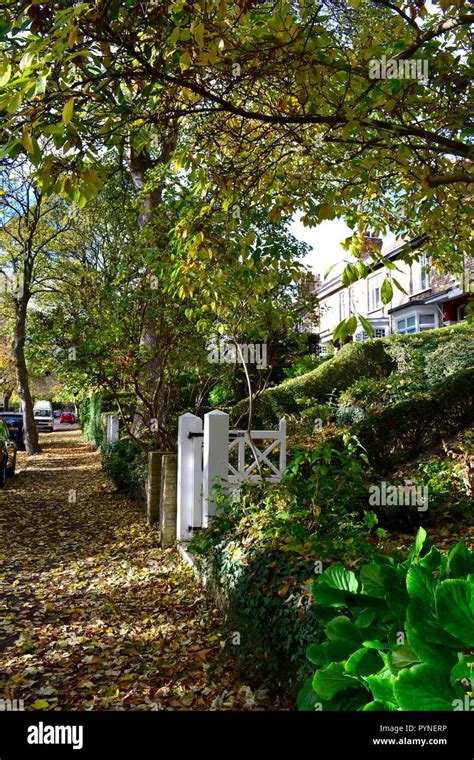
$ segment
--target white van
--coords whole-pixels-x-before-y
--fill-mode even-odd
[[[39,431],[54,432],[54,420],[52,402],[43,400],[35,403],[33,411],[35,423]]]

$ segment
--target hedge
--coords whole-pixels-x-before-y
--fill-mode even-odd
[[[474,327],[464,322],[452,327],[446,327],[408,335],[393,335],[386,338],[346,344],[336,355],[309,373],[286,381],[263,392],[255,402],[253,419],[254,423],[263,425],[274,424],[283,416],[290,414],[297,414],[305,408],[321,403],[325,403],[333,394],[337,395],[361,378],[380,378],[388,376],[397,369],[400,361],[409,363],[429,356],[437,349],[446,348],[447,354],[454,339],[466,340],[466,361],[474,349]],[[228,410],[232,420],[235,422],[248,411],[248,400],[245,399]],[[437,360],[438,364],[442,357],[438,356]]]
[[[326,402],[334,392],[340,392],[348,387],[361,377],[387,377],[396,367],[395,360],[388,355],[384,342],[380,340],[352,343],[345,345],[336,356],[327,361],[311,372],[296,378],[290,379],[263,392],[256,402],[253,421],[262,424],[273,423],[286,414],[295,414],[307,406]],[[236,421],[248,408],[248,400],[243,400],[229,411],[231,418]]]
[[[429,394],[388,406],[381,410],[372,412],[361,422],[351,427],[351,431],[356,434],[367,451],[370,463],[374,470],[382,474],[415,457],[422,450],[428,448],[438,442],[443,436],[456,433],[474,423],[474,369],[470,368],[451,375],[433,387]]]
[[[83,436],[86,441],[91,441],[97,448],[101,447],[104,441],[104,433],[101,416],[102,414],[103,399],[102,394],[97,393],[85,398],[80,403],[80,418],[83,432]]]

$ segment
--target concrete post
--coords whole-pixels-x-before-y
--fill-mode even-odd
[[[161,484],[162,466],[162,460],[163,452],[159,451],[153,451],[148,454],[147,501],[147,517],[148,525],[151,526],[159,521],[160,513]]]
[[[177,534],[177,455],[168,453],[162,455],[161,480],[160,521],[161,545],[164,548],[170,547],[176,542]]]

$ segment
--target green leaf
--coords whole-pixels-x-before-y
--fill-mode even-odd
[[[466,679],[471,682],[471,687],[470,691],[474,691],[474,655],[470,655],[465,657],[454,665],[450,674],[450,682],[452,686],[462,679]]]
[[[312,684],[313,678],[308,678],[305,682],[297,697],[297,708],[302,711],[314,711],[318,698],[313,688]]]
[[[423,556],[419,563],[420,566],[430,571],[432,571],[439,568],[442,562],[443,555],[441,553],[434,545],[428,553]]]
[[[410,561],[416,560],[420,555],[425,541],[427,536],[426,530],[422,527],[420,527],[417,532],[417,533],[413,547],[410,550],[408,557]]]
[[[373,327],[367,319],[360,314],[357,315],[357,316],[362,327],[370,338],[374,337],[375,332]]]
[[[328,623],[326,627],[326,633],[329,639],[341,639],[348,641],[357,645],[362,643],[362,634],[355,624],[349,620],[346,616],[338,616]]]
[[[376,649],[370,649],[362,647],[354,652],[349,658],[345,664],[345,669],[348,674],[355,676],[366,676],[377,673],[382,669],[384,664],[382,659]]]
[[[350,688],[358,688],[360,685],[358,680],[346,674],[343,663],[332,663],[323,669],[316,672],[313,678],[313,687],[316,693],[323,699],[330,699],[340,692]]]
[[[457,639],[450,635],[441,625],[437,615],[435,607],[431,608],[427,607],[422,608],[415,602],[411,601],[408,606],[406,616],[407,626],[407,630],[411,629],[422,639],[431,643],[438,644],[450,647],[459,647],[459,643]]]
[[[409,645],[417,657],[419,661],[434,665],[440,669],[450,670],[456,661],[457,655],[455,650],[444,644],[438,644],[428,641],[424,636],[420,636],[409,624],[407,627],[407,640]]]
[[[9,81],[11,76],[12,70],[11,66],[9,63],[6,67],[5,71],[0,76],[0,87],[4,87]]]
[[[466,646],[474,647],[474,584],[462,579],[449,579],[441,582],[436,592],[436,608],[439,621],[443,629],[458,639]]]
[[[385,704],[382,702],[375,701],[371,701],[364,705],[361,709],[360,707],[361,711],[382,711],[386,709]]]
[[[435,598],[435,590],[436,584],[429,571],[417,565],[413,565],[408,571],[406,581],[408,593],[412,599],[423,607],[429,607],[434,608]]]
[[[74,109],[74,98],[72,97],[67,100],[64,106],[62,112],[62,122],[67,126],[71,121]]]
[[[393,288],[390,281],[387,277],[382,284],[380,293],[383,304],[389,304],[393,297]]]
[[[449,684],[449,677],[443,672],[428,664],[421,664],[401,671],[394,685],[394,693],[399,706],[402,710],[439,711],[453,711],[453,701],[458,695]]]
[[[341,564],[334,564],[321,575],[321,582],[336,589],[357,593],[358,587],[358,582],[354,573]]]
[[[446,576],[451,579],[456,578],[464,578],[471,573],[474,573],[474,552],[467,549],[463,540],[451,548],[449,552],[446,572]]]
[[[327,606],[334,606],[338,607],[345,606],[346,600],[346,593],[323,583],[316,581],[313,586],[313,592],[312,590],[313,597],[320,605]]]
[[[34,147],[29,130],[26,126],[23,126],[21,140],[23,146],[27,151],[29,155],[33,155],[34,151]]]
[[[396,670],[400,670],[404,668],[409,667],[420,662],[420,659],[407,642],[394,650],[391,655],[391,660],[392,664]]]
[[[386,678],[380,675],[368,675],[366,681],[371,691],[375,701],[384,703],[385,702],[396,703],[394,692],[394,683],[395,679],[392,675],[388,674]]]

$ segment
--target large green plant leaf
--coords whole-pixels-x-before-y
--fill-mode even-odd
[[[329,639],[335,640],[340,639],[348,641],[356,645],[360,645],[362,642],[362,634],[355,624],[349,620],[346,616],[338,616],[328,623],[326,627],[326,633]]]
[[[316,693],[323,699],[330,699],[340,692],[350,688],[360,688],[359,680],[347,674],[342,663],[332,663],[323,669],[316,672],[313,678],[313,687]]]
[[[435,604],[435,594],[436,582],[429,571],[417,565],[412,565],[407,574],[406,582],[407,588],[410,598],[416,602],[424,608],[434,608]]]
[[[369,702],[361,708],[360,707],[361,711],[383,711],[387,709],[385,704],[382,702],[376,701],[372,701],[370,702]]]
[[[314,711],[318,698],[312,687],[312,678],[308,678],[305,682],[303,686],[298,694],[296,702],[297,702],[297,708],[302,711]]]
[[[441,644],[437,644],[429,641],[423,636],[419,636],[412,627],[407,626],[407,640],[410,647],[421,662],[427,663],[449,672],[457,660],[457,654],[456,649]]]
[[[424,546],[427,536],[426,530],[422,527],[420,527],[417,532],[414,544],[410,550],[408,557],[410,561],[415,561],[419,558]]]
[[[432,571],[441,567],[443,562],[444,554],[443,556],[436,546],[432,546],[429,552],[424,555],[419,561],[419,565],[427,570]]]
[[[464,578],[474,572],[474,552],[468,550],[463,540],[452,547],[448,555],[446,573],[446,577],[450,579],[459,578]]]
[[[384,662],[377,650],[363,647],[354,652],[349,658],[345,664],[345,669],[348,674],[353,676],[362,677],[378,673],[384,666]]]
[[[407,643],[405,643],[394,650],[391,655],[391,662],[396,670],[400,670],[411,666],[420,663],[420,658],[413,650],[411,646]]]
[[[321,582],[336,589],[352,592],[357,592],[358,588],[358,582],[354,573],[355,572],[350,571],[341,564],[335,564],[326,570],[321,577]]]
[[[468,655],[455,664],[450,673],[450,683],[453,685],[457,683],[462,679],[470,680],[471,686],[470,691],[474,691],[474,654],[472,655]]]
[[[358,644],[355,642],[339,639],[333,641],[329,641],[322,644],[312,644],[307,648],[306,653],[308,658],[313,664],[325,666],[333,662],[338,662],[346,659],[354,650]]]
[[[407,626],[407,630],[412,629],[420,639],[424,639],[429,642],[446,646],[456,649],[459,649],[459,641],[442,627],[434,609],[426,608],[422,608],[414,601],[408,605],[406,622]]]
[[[436,593],[436,605],[439,621],[444,630],[453,635],[466,646],[474,647],[474,584],[462,579],[450,579],[441,582]]]
[[[378,702],[387,703],[394,705],[396,705],[396,700],[394,694],[394,685],[395,679],[392,675],[388,674],[384,677],[376,674],[374,675],[368,675],[366,681],[372,693],[374,700]]]
[[[394,693],[399,706],[402,710],[425,711],[429,710],[436,711],[453,711],[453,701],[460,695],[450,686],[449,675],[428,664],[421,664],[401,671],[394,685]]]

